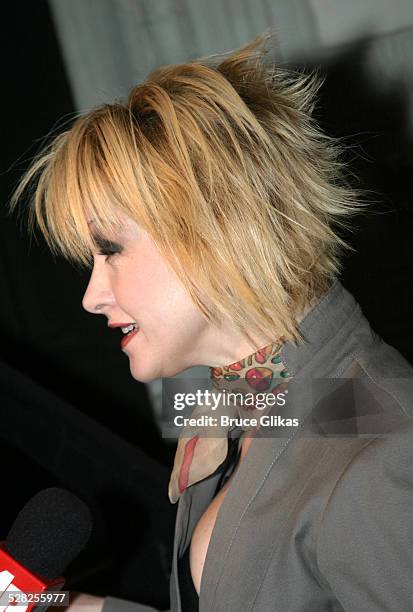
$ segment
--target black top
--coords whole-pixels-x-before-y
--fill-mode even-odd
[[[198,612],[199,606],[199,597],[193,583],[190,567],[190,558],[189,553],[190,549],[190,545],[188,545],[182,557],[178,561],[178,575],[180,592],[181,598],[182,612]],[[238,438],[229,438],[228,443],[228,450],[227,457],[217,470],[222,473],[216,488],[215,495],[221,489],[230,477],[238,461],[241,450],[241,446],[238,451]]]

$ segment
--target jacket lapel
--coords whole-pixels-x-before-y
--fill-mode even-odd
[[[235,540],[243,537],[244,533],[243,520],[266,480],[268,474],[272,467],[287,447],[293,435],[289,437],[276,439],[266,438],[259,438],[253,439],[248,452],[236,473],[220,508],[211,537],[203,570],[200,597],[200,612],[208,610],[223,610],[222,606],[225,601],[225,612],[242,609],[249,609],[246,600],[252,596],[250,586],[240,584],[235,588],[226,589],[224,600],[220,597],[216,598],[219,589],[225,588],[225,581],[227,570],[230,565],[235,566],[240,559],[234,564],[232,545]],[[253,575],[257,576],[256,571],[256,564],[260,562],[260,547],[256,545],[249,558],[243,555],[244,571],[240,574],[244,579],[248,570],[244,564],[251,563],[255,566]],[[226,600],[230,592],[237,598],[236,602]],[[259,533],[259,518],[257,517],[256,528]]]

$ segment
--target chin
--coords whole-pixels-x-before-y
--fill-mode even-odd
[[[162,377],[162,375],[152,370],[146,370],[139,367],[134,367],[130,363],[130,371],[133,378],[138,381],[142,383],[149,383],[157,379]]]
[[[133,378],[138,381],[144,383],[148,383],[161,378],[168,378],[173,377],[184,371],[188,366],[179,365],[164,367],[160,363],[155,367],[150,367],[149,363],[146,368],[144,364],[140,363],[138,364],[134,364],[133,359],[130,359],[130,371]]]

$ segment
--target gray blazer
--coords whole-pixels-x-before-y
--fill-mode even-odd
[[[413,608],[413,368],[398,351],[384,342],[371,328],[352,296],[336,278],[329,290],[299,324],[307,342],[298,346],[287,342],[282,353],[284,364],[294,377],[289,384],[288,404],[277,413],[300,419],[298,427],[261,428],[235,475],[218,514],[211,538],[203,571],[200,598],[200,612],[338,612],[411,612]],[[195,525],[214,495],[220,473],[216,473],[185,490],[178,503],[170,591],[172,612],[181,612],[177,562],[189,544]],[[150,612],[153,608],[109,597],[105,599],[104,612]]]

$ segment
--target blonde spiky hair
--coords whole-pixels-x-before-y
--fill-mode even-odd
[[[221,59],[214,56],[177,65],[163,66],[151,72],[144,82],[132,88],[126,101],[103,105],[77,118],[71,128],[54,138],[50,145],[36,158],[12,196],[12,210],[33,178],[38,178],[30,208],[30,229],[37,222],[51,249],[86,265],[91,262],[94,245],[87,219],[93,218],[96,231],[106,237],[119,227],[119,210],[126,214],[147,231],[205,317],[213,323],[228,317],[247,335],[254,329],[272,339],[281,335],[294,342],[302,340],[296,317],[310,301],[322,295],[340,269],[340,251],[352,248],[341,239],[334,227],[350,229],[347,219],[364,207],[357,192],[345,182],[339,142],[321,132],[312,116],[316,95],[322,81],[317,72],[308,75],[264,63],[265,44],[272,37],[268,32]]]

